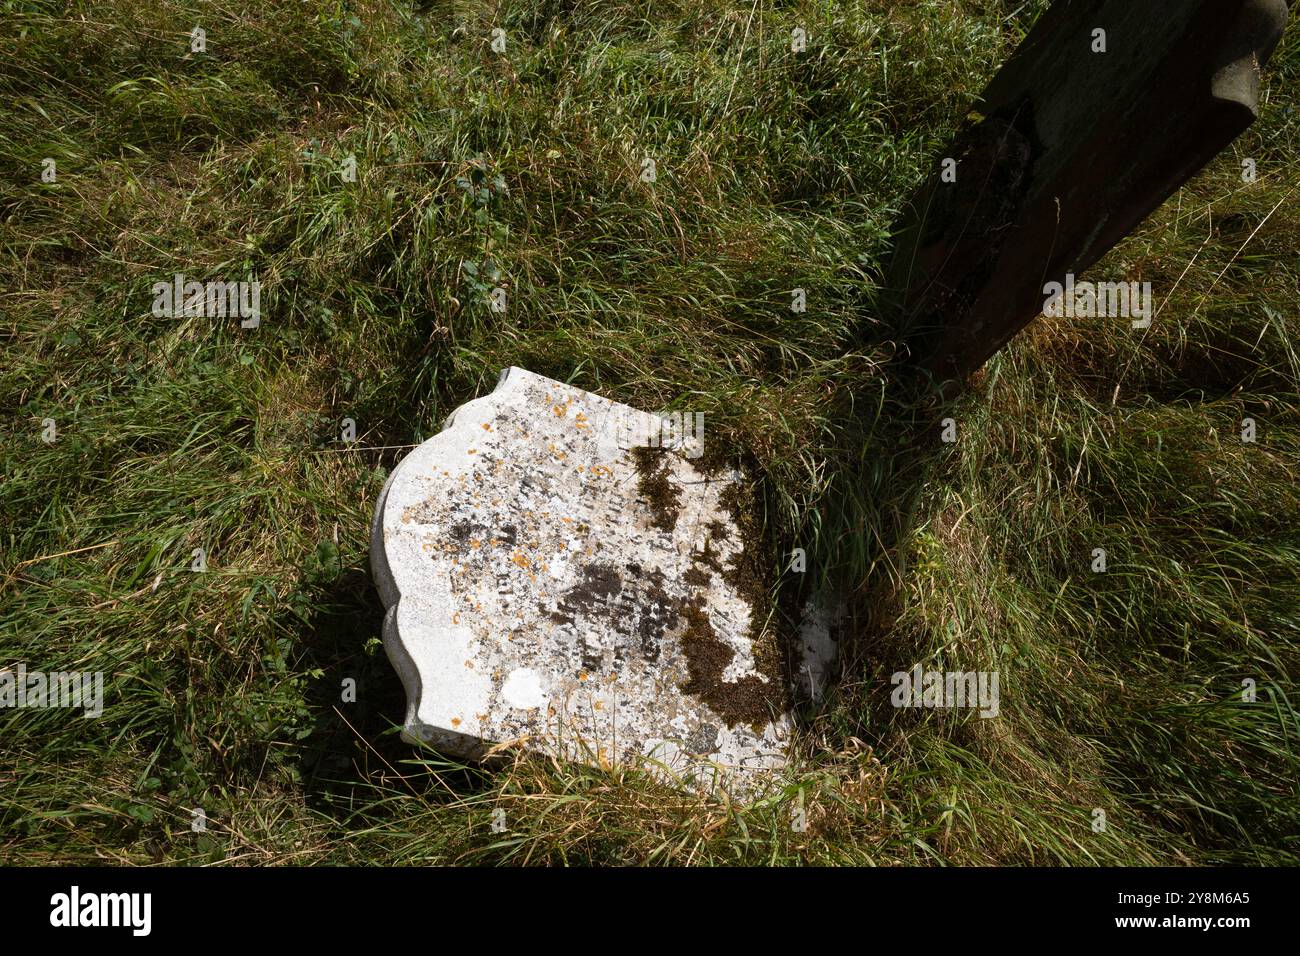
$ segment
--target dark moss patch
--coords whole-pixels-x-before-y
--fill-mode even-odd
[[[681,640],[689,677],[681,687],[683,692],[696,696],[731,727],[742,723],[750,725],[757,731],[786,707],[787,695],[779,670],[776,675],[769,674],[760,666],[768,682],[755,675],[748,675],[735,682],[723,681],[723,673],[734,657],[734,650],[717,637],[705,613],[697,603],[682,608],[685,627]]]
[[[751,607],[750,639],[757,667],[762,674],[773,677],[777,686],[787,690],[792,685],[789,677],[794,665],[795,642],[793,638],[798,611],[793,605],[796,599],[791,588],[783,589],[781,606],[776,602],[776,571],[770,557],[774,554],[774,544],[760,512],[757,482],[744,481],[732,484],[721,494],[720,503],[730,513],[735,531],[740,536],[740,547],[722,573],[723,578]]]
[[[641,616],[637,626],[641,655],[644,660],[652,663],[658,661],[664,635],[669,630],[676,627],[679,619],[678,608],[661,585],[653,582],[645,594],[649,601],[641,611]]]
[[[475,531],[475,526],[467,521],[456,521],[448,528],[448,537],[458,544],[463,546],[468,544]]]
[[[549,617],[558,624],[573,625],[581,619],[619,636],[620,640],[614,649],[615,661],[620,663],[635,654],[652,663],[659,659],[665,634],[679,626],[678,604],[666,592],[664,574],[656,569],[643,576],[640,564],[628,564],[628,575],[611,565],[590,564],[583,566],[578,582],[561,597]],[[602,664],[600,656],[584,654],[581,662],[584,670],[592,671]]]
[[[791,675],[794,665],[794,615],[788,614],[795,595],[782,593],[779,607],[776,596],[777,571],[771,559],[775,543],[764,519],[759,482],[748,478],[728,483],[719,500],[732,522],[709,521],[701,547],[693,551],[682,581],[694,588],[706,588],[716,573],[751,607],[750,639],[756,672],[735,682],[723,681],[722,675],[734,657],[734,650],[715,635],[700,600],[688,600],[673,617],[684,626],[681,641],[689,676],[680,689],[699,698],[731,726],[748,723],[758,732],[775,714],[789,709],[793,703]],[[654,526],[669,532],[675,527],[680,511],[680,489],[668,481],[670,453],[648,447],[633,449],[639,477],[639,491],[655,511]],[[685,459],[702,479],[715,480],[737,466],[723,443],[710,442],[700,459]],[[720,560],[719,545],[738,536],[737,549],[725,568]],[[752,474],[752,469],[740,468],[742,474]]]
[[[764,536],[762,523],[755,511],[754,495],[746,485],[739,482],[727,486],[718,501],[731,515],[736,532],[740,538],[740,544],[729,565],[723,572],[724,580],[735,588],[753,606],[755,621],[763,619],[771,608],[771,576],[766,559],[767,543]],[[718,540],[725,532],[723,526],[716,522],[710,525],[711,539]]]
[[[710,575],[700,567],[698,563],[693,563],[683,575],[683,582],[692,587],[704,588],[708,586],[710,582]]]
[[[703,549],[692,551],[693,568],[706,568],[720,575],[723,571],[717,552],[713,548],[712,539],[705,539]]]
[[[510,547],[516,546],[518,532],[514,525],[506,525],[493,529],[482,523],[466,520],[462,520],[453,523],[448,529],[447,537],[462,547],[469,546],[472,541],[491,542]],[[417,520],[431,520],[438,510],[427,502],[421,509],[413,512],[413,517]]]
[[[587,564],[582,567],[580,580],[565,593],[559,604],[561,611],[571,620],[575,612],[594,613],[607,606],[613,598],[619,594],[623,586],[622,576],[613,566],[598,564]]]
[[[652,513],[651,524],[662,531],[671,532],[675,529],[680,512],[680,489],[668,479],[669,452],[649,447],[638,447],[631,450],[638,470],[638,492],[647,501]]]

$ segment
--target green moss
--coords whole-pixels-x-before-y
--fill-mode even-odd
[[[689,678],[681,687],[684,692],[697,696],[731,727],[747,723],[757,731],[785,707],[786,701],[782,682],[748,674],[737,681],[724,681],[723,673],[734,657],[734,650],[718,638],[700,605],[696,602],[681,609],[686,626],[680,641],[687,663]]]
[[[647,502],[651,510],[653,526],[663,531],[672,532],[675,528],[680,512],[680,489],[668,479],[668,468],[671,452],[664,450],[646,447],[638,447],[631,450],[638,472],[638,492]]]
[[[793,628],[781,628],[785,616],[774,613],[774,578],[771,543],[758,509],[757,483],[746,478],[729,484],[719,499],[740,539],[739,547],[726,567],[722,566],[713,547],[728,536],[728,525],[718,520],[709,523],[703,549],[692,552],[692,565],[684,577],[690,583],[707,584],[711,572],[719,575],[752,610],[748,635],[757,673],[733,682],[723,681],[722,674],[734,655],[733,649],[717,638],[699,604],[682,610],[686,626],[682,641],[691,677],[681,689],[698,696],[731,726],[745,722],[758,730],[776,713],[786,711],[792,703],[788,662],[793,651]],[[711,471],[716,476],[727,462],[720,458]]]

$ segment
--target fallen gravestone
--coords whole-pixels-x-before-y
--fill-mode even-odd
[[[704,466],[698,432],[524,370],[512,367],[503,373],[494,392],[456,409],[443,430],[398,464],[381,495],[372,532],[372,565],[387,610],[383,643],[408,692],[405,739],[426,741],[445,752],[481,759],[495,744],[519,743],[530,749],[606,767],[640,760],[709,785],[782,765],[791,728],[792,674],[821,687],[835,647],[825,627],[807,626],[787,648],[767,626],[769,592],[759,564],[769,557],[746,530],[747,485],[738,472]]]

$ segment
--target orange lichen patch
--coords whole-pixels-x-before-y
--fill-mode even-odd
[[[491,423],[483,423],[481,427],[486,431],[491,431]]]
[[[471,538],[469,541],[470,548],[476,550],[481,547],[481,542],[479,539],[475,539]]]
[[[577,466],[576,470],[577,472],[581,472],[585,469],[584,468],[583,466]]]
[[[453,717],[450,721],[453,727],[458,727],[462,721],[461,722],[461,718]]]
[[[454,612],[452,618],[452,622],[455,626],[460,624],[460,616],[459,612]]]
[[[521,551],[516,550],[511,557],[511,561],[521,568],[528,570],[531,566],[531,559]]]
[[[467,454],[472,455],[476,454],[478,449],[474,448],[470,448],[472,449],[468,449]]]
[[[595,710],[603,710],[603,702],[599,700],[595,700],[593,706]]]
[[[580,671],[578,678],[580,681],[584,681],[588,680],[588,674],[584,671]]]
[[[558,405],[558,404],[553,407],[553,412],[556,417],[564,417],[567,413],[567,404],[563,405]]]
[[[575,423],[577,428],[585,428],[589,427],[587,417],[582,413],[580,412],[575,415]]]
[[[569,517],[562,517],[561,520],[566,523],[572,523],[574,519],[573,519]]]
[[[599,475],[613,475],[613,470],[605,466],[594,465],[589,468],[591,473]]]

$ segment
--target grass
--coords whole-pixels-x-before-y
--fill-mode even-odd
[[[951,409],[959,440],[903,455],[899,442],[923,420],[891,387],[891,331],[870,306],[892,219],[981,89],[1046,4],[961,0],[807,2],[388,3],[371,0],[0,2],[0,667],[105,672],[105,715],[92,721],[62,710],[0,709],[0,860],[13,863],[1295,864],[1300,856],[1300,484],[1297,159],[1300,155],[1300,32],[1292,28],[1269,67],[1260,121],[1097,267],[1090,278],[1152,280],[1161,313],[1146,332],[1114,319],[1040,319],[988,365]],[[496,771],[462,766],[396,740],[402,692],[377,640],[382,610],[368,579],[368,521],[388,468],[512,364],[645,408],[703,411],[711,434],[762,478],[771,538],[808,549],[807,584],[848,602],[843,673],[827,705],[808,717],[797,761],[767,799],[744,807],[674,792],[638,774],[519,759]],[[890,674],[914,666],[1000,672],[1002,716],[889,707]],[[263,324],[151,315],[151,283],[174,275],[261,280]],[[505,287],[509,311],[492,312],[483,293]],[[811,36],[807,54],[788,52],[794,26]],[[342,418],[356,421],[357,445],[339,442]],[[1242,158],[1257,160],[1259,182],[1242,183]],[[195,24],[206,29],[206,53],[189,52]],[[793,288],[807,290],[807,312],[789,310]],[[506,54],[490,50],[492,28],[506,30]],[[1107,550],[1107,573],[1092,573],[1093,549]],[[1257,421],[1258,441],[1240,440],[1244,417]],[[188,570],[201,546],[209,571]]]

